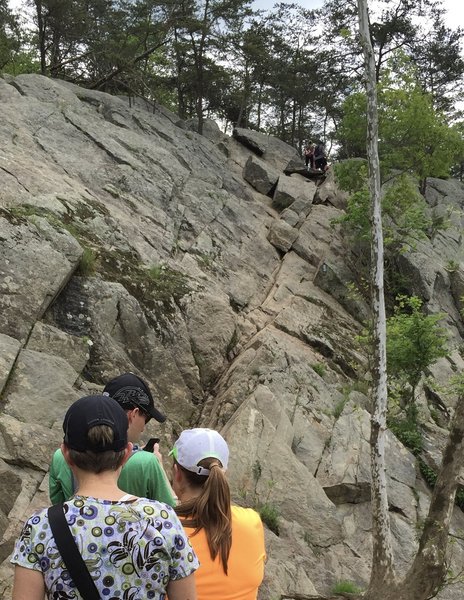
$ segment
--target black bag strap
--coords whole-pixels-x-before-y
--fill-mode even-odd
[[[78,548],[67,522],[63,508],[63,504],[56,504],[48,508],[48,517],[53,536],[61,556],[70,575],[80,594],[84,600],[102,600]]]

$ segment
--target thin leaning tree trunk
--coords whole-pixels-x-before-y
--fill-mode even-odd
[[[449,529],[454,506],[455,495],[461,471],[464,465],[464,399],[461,395],[458,402],[445,449],[443,453],[441,468],[435,485],[428,514],[420,541],[418,550],[411,568],[399,586],[397,600],[405,600],[409,598],[424,600],[434,597],[445,581],[448,567],[446,553],[448,542]]]
[[[373,382],[373,403],[371,421],[371,462],[372,528],[373,548],[371,577],[366,595],[367,598],[378,598],[382,588],[393,586],[395,580],[386,484],[385,453],[387,398],[386,354],[386,320],[384,294],[383,235],[382,229],[380,167],[378,153],[378,121],[375,64],[369,29],[367,0],[358,0],[359,28],[364,57],[367,99],[367,149],[369,176],[371,236],[371,297],[373,317],[374,350],[372,374]]]

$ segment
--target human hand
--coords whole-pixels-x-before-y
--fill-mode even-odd
[[[159,443],[156,443],[154,444],[153,453],[157,458],[161,465],[163,464],[163,459],[162,455],[159,450]]]

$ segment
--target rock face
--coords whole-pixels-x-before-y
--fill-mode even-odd
[[[183,426],[201,425],[220,428],[231,444],[229,477],[236,502],[250,506],[266,506],[281,516],[265,521],[268,561],[260,598],[328,593],[337,581],[349,579],[362,586],[368,581],[370,557],[369,401],[364,392],[368,357],[354,341],[370,312],[365,300],[353,293],[357,261],[337,224],[346,202],[330,174],[324,182],[300,175],[296,151],[277,139],[241,129],[228,138],[212,123],[206,123],[204,136],[162,107],[153,108],[30,74],[0,81],[0,375],[0,561],[0,596],[9,597],[12,572],[7,559],[23,519],[36,507],[47,505],[47,471],[50,457],[60,441],[63,412],[76,397],[100,390],[109,377],[130,369],[148,379],[169,419],[160,433],[165,451]],[[460,314],[464,285],[461,231],[464,191],[461,183],[430,181],[428,195],[431,212],[453,215],[449,227],[398,261],[412,292],[420,293],[431,311],[444,310],[456,349],[464,329]],[[414,458],[393,435],[389,435],[387,466],[394,545],[400,573],[405,570],[417,546],[417,530],[427,510],[430,494],[420,475]],[[422,397],[421,409],[430,420],[429,400],[441,406],[444,421],[427,429],[430,464],[437,466],[454,400],[430,391]],[[457,350],[432,373],[442,381],[464,364]],[[460,584],[441,590],[440,600],[462,599],[464,587]],[[464,548],[457,534],[450,568],[460,569]],[[455,509],[453,531],[462,529],[463,513]]]

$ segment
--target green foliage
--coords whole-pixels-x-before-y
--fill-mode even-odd
[[[97,267],[97,257],[95,251],[88,247],[85,247],[78,266],[77,273],[82,276],[89,276],[93,275],[96,271]]]
[[[445,329],[438,324],[444,318],[444,314],[426,315],[422,308],[422,301],[416,297],[398,296],[394,315],[387,319],[387,363],[388,373],[395,378],[408,384],[411,389],[410,401],[414,401],[414,392],[423,372],[439,358],[447,356],[448,352],[446,344],[447,340],[447,334]]]
[[[40,73],[40,64],[34,51],[26,49],[26,50],[19,51],[11,54],[7,64],[6,63],[2,71],[14,76],[30,73]]]
[[[422,434],[416,419],[410,417],[406,418],[399,418],[387,417],[387,424],[389,428],[401,442],[406,447],[416,456],[420,455],[423,448],[423,439]]]
[[[459,263],[456,261],[451,259],[451,260],[448,261],[445,267],[446,270],[451,273],[456,272],[459,268]]]
[[[429,487],[433,489],[435,486],[438,476],[434,469],[430,467],[421,459],[418,460],[419,468],[422,476],[426,482]],[[460,509],[464,511],[464,486],[458,486],[455,496],[454,504],[460,508]]]
[[[10,63],[15,54],[20,49],[20,35],[18,19],[9,8],[7,0],[0,0],[0,72],[5,71],[5,67]]]
[[[256,505],[256,510],[258,511],[264,524],[272,531],[277,535],[279,535],[279,523],[280,513],[278,508],[273,504],[269,502],[264,503]]]
[[[256,460],[253,465],[252,469],[253,478],[255,482],[256,484],[260,478],[262,474],[262,468],[259,460]]]
[[[314,363],[310,365],[314,372],[315,372],[321,377],[323,377],[326,372],[326,365],[322,363]]]
[[[384,187],[384,192],[382,198],[382,207],[384,242],[385,248],[391,252],[403,252],[410,248],[414,248],[417,240],[425,238],[427,232],[431,226],[431,220],[427,215],[427,207],[424,199],[419,193],[416,184],[410,176],[404,174],[396,177]],[[371,234],[370,217],[370,196],[368,188],[366,162],[362,160],[349,160],[335,165],[335,176],[340,187],[351,194],[348,199],[346,213],[339,221],[343,223],[356,241],[370,241]]]
[[[459,486],[455,497],[455,503],[460,509],[464,511],[464,488],[461,486]]]
[[[423,91],[414,68],[404,57],[397,55],[392,67],[385,72],[378,86],[379,146],[379,156],[383,174],[389,173],[393,170],[414,173],[422,183],[428,177],[448,177],[452,166],[463,149],[462,137],[455,127],[450,127],[445,117],[434,108],[432,97]],[[367,123],[366,111],[367,107],[365,93],[354,93],[346,100],[343,107],[343,116],[338,132],[339,139],[347,156],[366,157],[366,147],[365,143]]]
[[[351,594],[360,594],[363,590],[357,586],[354,582],[347,580],[343,580],[336,583],[332,588],[331,592],[336,595]]]
[[[421,459],[419,459],[419,465],[420,471],[424,479],[428,485],[432,488],[434,487],[437,479],[437,473],[430,467]]]
[[[348,396],[346,396],[339,400],[334,408],[333,412],[333,416],[337,419],[340,417],[348,400]]]
[[[156,299],[164,303],[168,302],[172,299],[178,301],[190,291],[186,277],[184,274],[165,265],[155,265],[145,271],[150,282],[150,286],[153,294]]]

